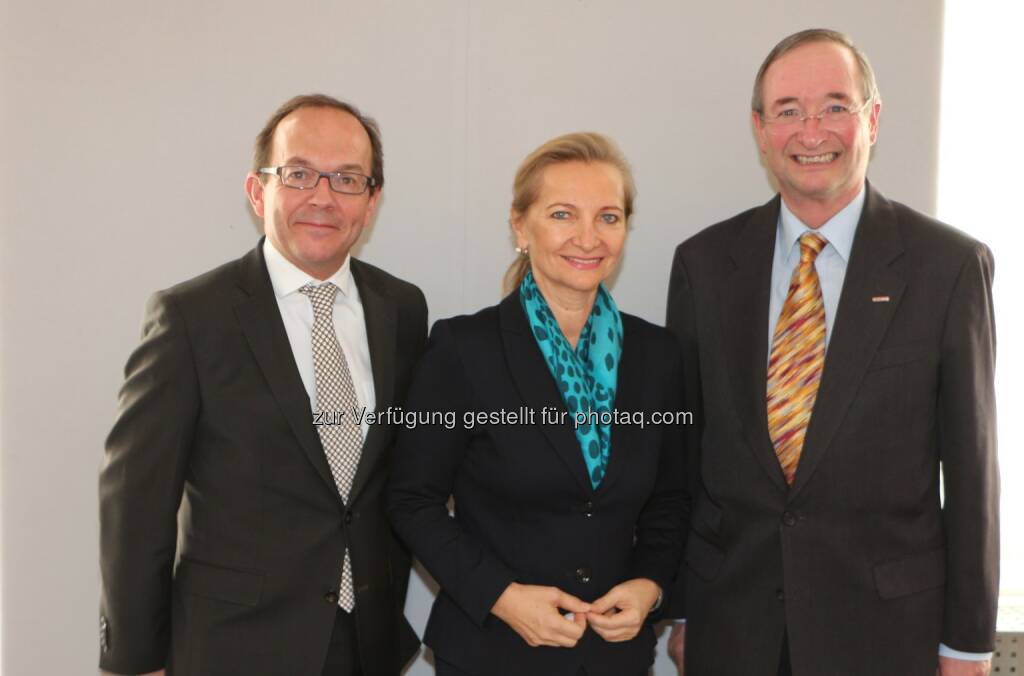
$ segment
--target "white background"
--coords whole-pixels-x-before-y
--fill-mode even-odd
[[[0,464],[2,472],[2,665],[6,675],[94,673],[97,656],[97,473],[125,358],[137,341],[142,305],[148,294],[245,253],[259,236],[242,191],[254,136],[275,107],[294,94],[320,91],[353,101],[379,120],[383,131],[387,181],[376,221],[359,255],[423,287],[433,319],[474,310],[500,299],[500,276],[514,255],[506,223],[513,171],[526,153],[553,135],[576,130],[599,130],[617,139],[634,165],[639,191],[634,227],[614,293],[622,309],[661,323],[673,246],[701,228],[768,199],[772,195],[749,128],[749,96],[755,69],[774,43],[795,30],[820,25],[847,31],[876,65],[884,101],[880,140],[869,176],[885,193],[928,213],[935,210],[942,11],[941,2],[729,0],[713,2],[621,2],[610,0],[242,2],[69,2],[0,2],[0,127],[3,131],[0,197]],[[407,609],[415,625],[422,629],[431,598],[417,575]],[[409,674],[433,673],[421,658]],[[660,655],[657,674],[672,673]]]

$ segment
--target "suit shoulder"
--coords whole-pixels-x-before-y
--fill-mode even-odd
[[[238,277],[242,259],[237,259],[222,264],[212,269],[193,277],[156,292],[153,298],[162,299],[169,299],[178,304],[192,305],[192,301],[207,301],[214,297],[223,290],[233,288]]]
[[[960,260],[971,253],[988,252],[985,244],[959,229],[898,202],[890,200],[905,246],[911,249],[920,249],[932,256],[946,256]]]
[[[431,335],[440,334],[446,334],[454,338],[458,343],[478,343],[483,340],[493,340],[498,336],[499,324],[499,306],[495,305],[486,307],[472,314],[464,314],[438,320],[433,326]]]
[[[727,219],[706,227],[682,242],[677,248],[677,254],[688,255],[705,255],[709,252],[723,250],[733,241],[740,231],[751,219],[755,211],[763,207],[752,207]]]
[[[639,343],[645,352],[652,352],[658,356],[665,357],[677,354],[679,349],[677,342],[671,333],[667,328],[653,323],[634,315],[622,312],[621,315],[623,323],[624,343],[628,350],[631,344]]]
[[[421,302],[425,303],[425,298],[419,287],[412,283],[402,279],[374,265],[358,259],[352,258],[351,265],[354,273],[363,280],[384,291],[391,297],[417,303]]]

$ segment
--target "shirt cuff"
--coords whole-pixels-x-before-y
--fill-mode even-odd
[[[982,653],[963,652],[951,648],[944,644],[940,643],[938,652],[940,657],[944,657],[962,660],[973,661],[979,661],[990,660],[993,654],[992,652]]]

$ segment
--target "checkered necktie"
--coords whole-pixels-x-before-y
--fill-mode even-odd
[[[815,259],[828,242],[818,234],[806,233],[800,239],[801,257],[790,284],[789,290],[774,333],[767,378],[767,404],[769,433],[788,485],[792,486],[803,447],[806,432],[812,413],[824,365],[826,327],[824,306],[819,279],[814,266]]]
[[[310,283],[300,288],[300,292],[309,297],[314,311],[314,323],[312,329],[312,345],[314,362],[318,412],[330,414],[323,417],[331,423],[316,426],[335,482],[343,500],[347,501],[361,453],[363,442],[361,430],[354,416],[358,402],[346,357],[338,341],[333,319],[333,306],[338,287],[329,282],[317,286]],[[350,613],[355,605],[350,554],[346,547],[342,571],[338,605]]]

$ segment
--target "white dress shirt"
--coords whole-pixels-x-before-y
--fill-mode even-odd
[[[338,271],[327,280],[318,280],[301,270],[283,256],[267,238],[264,242],[263,251],[269,275],[297,367],[313,411],[317,411],[316,385],[312,346],[312,330],[314,315],[310,299],[298,290],[310,282],[316,286],[330,281],[338,287],[333,310],[333,320],[338,341],[346,357],[359,405],[367,414],[375,410],[375,393],[364,313],[358,290],[350,270],[350,257],[346,257]],[[364,417],[360,424],[364,440],[369,432],[369,421]]]

